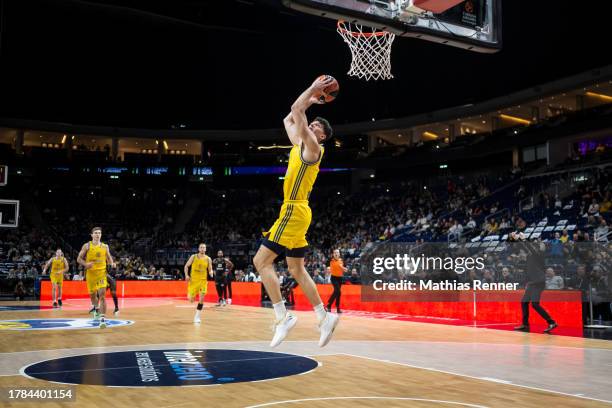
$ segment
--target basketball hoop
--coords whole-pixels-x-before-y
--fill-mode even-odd
[[[337,27],[337,31],[349,46],[352,56],[351,66],[348,75],[368,80],[389,79],[393,78],[391,71],[391,48],[395,35],[389,32],[359,25],[350,23],[343,20],[338,20]]]

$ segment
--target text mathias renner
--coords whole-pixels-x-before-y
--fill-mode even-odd
[[[412,281],[404,280],[397,282],[385,282],[382,280],[375,280],[372,287],[376,290],[435,290],[439,291],[444,290],[469,290],[473,289],[478,290],[517,290],[519,283],[490,283],[479,280],[475,280],[471,282],[458,282],[455,280],[446,280],[439,282],[435,282],[431,280],[422,280],[417,283]]]

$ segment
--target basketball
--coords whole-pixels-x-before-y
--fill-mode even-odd
[[[336,79],[329,75],[321,75],[318,79],[322,79],[326,77],[330,78],[333,80],[331,84],[324,89],[322,94],[320,95],[319,100],[322,103],[329,103],[333,101],[337,97],[339,90],[339,85]]]

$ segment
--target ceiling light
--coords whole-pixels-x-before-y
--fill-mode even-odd
[[[586,92],[585,95],[590,97],[594,97],[605,100],[606,101],[612,101],[612,96],[611,96],[604,94],[592,92]]]
[[[509,120],[514,122],[523,124],[528,125],[532,124],[530,123],[532,122],[526,119],[514,116],[503,114],[502,114],[499,116],[503,119]]]

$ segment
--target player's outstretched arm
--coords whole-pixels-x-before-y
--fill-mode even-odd
[[[288,112],[290,113],[284,118],[283,123],[289,139],[291,141],[292,145],[299,145],[300,141],[300,139],[298,135],[297,135],[295,123],[293,119],[292,112]]]

